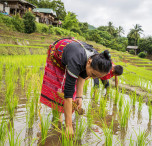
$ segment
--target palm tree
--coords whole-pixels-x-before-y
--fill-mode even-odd
[[[107,30],[112,36],[115,30],[112,22],[108,22],[108,28]]]
[[[138,24],[136,24],[133,29],[130,30],[129,37],[135,40],[134,44],[136,47],[139,37],[140,39],[140,34],[142,34],[143,30],[142,31],[142,26]]]
[[[123,27],[119,26],[117,29],[118,35],[120,38],[121,34],[124,34],[124,30]]]

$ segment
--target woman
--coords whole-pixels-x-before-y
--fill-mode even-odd
[[[57,41],[51,45],[48,51],[47,64],[46,64],[44,76],[40,101],[45,104],[55,109],[58,109],[59,112],[64,112],[65,118],[66,128],[66,132],[70,133],[68,134],[73,134],[72,119],[72,98],[75,100],[78,105],[78,108],[80,108],[82,104],[83,86],[86,78],[89,77],[96,78],[105,76],[110,70],[112,66],[112,65],[109,53],[107,50],[102,53],[99,54],[92,46],[87,44],[84,42],[79,41],[72,38],[66,38]],[[63,98],[59,95],[64,92],[64,98]]]

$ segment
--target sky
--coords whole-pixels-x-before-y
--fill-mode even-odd
[[[144,30],[142,37],[152,36],[152,0],[61,0],[64,4],[66,11],[70,11],[75,13],[77,15],[77,19],[81,22],[86,22],[96,27],[109,25],[107,24],[110,20],[116,28],[117,27],[122,26],[125,32],[125,36],[129,33],[130,29],[132,29],[136,24],[140,24],[141,25],[143,30]]]

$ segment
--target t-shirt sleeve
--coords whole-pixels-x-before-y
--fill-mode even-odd
[[[83,65],[87,64],[86,63],[87,57],[85,53],[85,51],[79,43],[75,42],[69,44],[64,48],[62,58],[63,65],[64,63],[66,66],[67,71],[70,76],[74,78],[78,78],[79,75],[82,69]]]
[[[78,75],[84,79],[88,77],[85,69],[84,71],[83,71]]]

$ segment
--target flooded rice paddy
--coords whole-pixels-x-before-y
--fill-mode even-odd
[[[93,82],[91,79],[86,81],[84,88],[83,107],[85,110],[85,114],[81,116],[74,112],[72,117],[73,121],[73,125],[75,133],[73,139],[67,139],[64,130],[65,129],[64,122],[60,123],[58,121],[58,113],[46,106],[40,103],[39,104],[39,99],[44,70],[45,60],[45,56],[33,56],[33,58],[26,56],[28,57],[16,58],[1,58],[0,71],[0,145],[8,146],[9,145],[20,145],[35,146],[39,145],[52,146],[69,146],[73,145],[75,146],[79,145],[98,146],[104,145],[108,146],[113,145],[133,146],[135,145],[142,146],[147,145],[152,146],[152,106],[150,100],[147,105],[143,101],[143,96],[137,96],[135,93],[125,94],[124,90],[120,90],[118,91],[113,88],[109,91],[109,95],[105,97],[105,90],[100,82],[100,88],[93,88]]]

